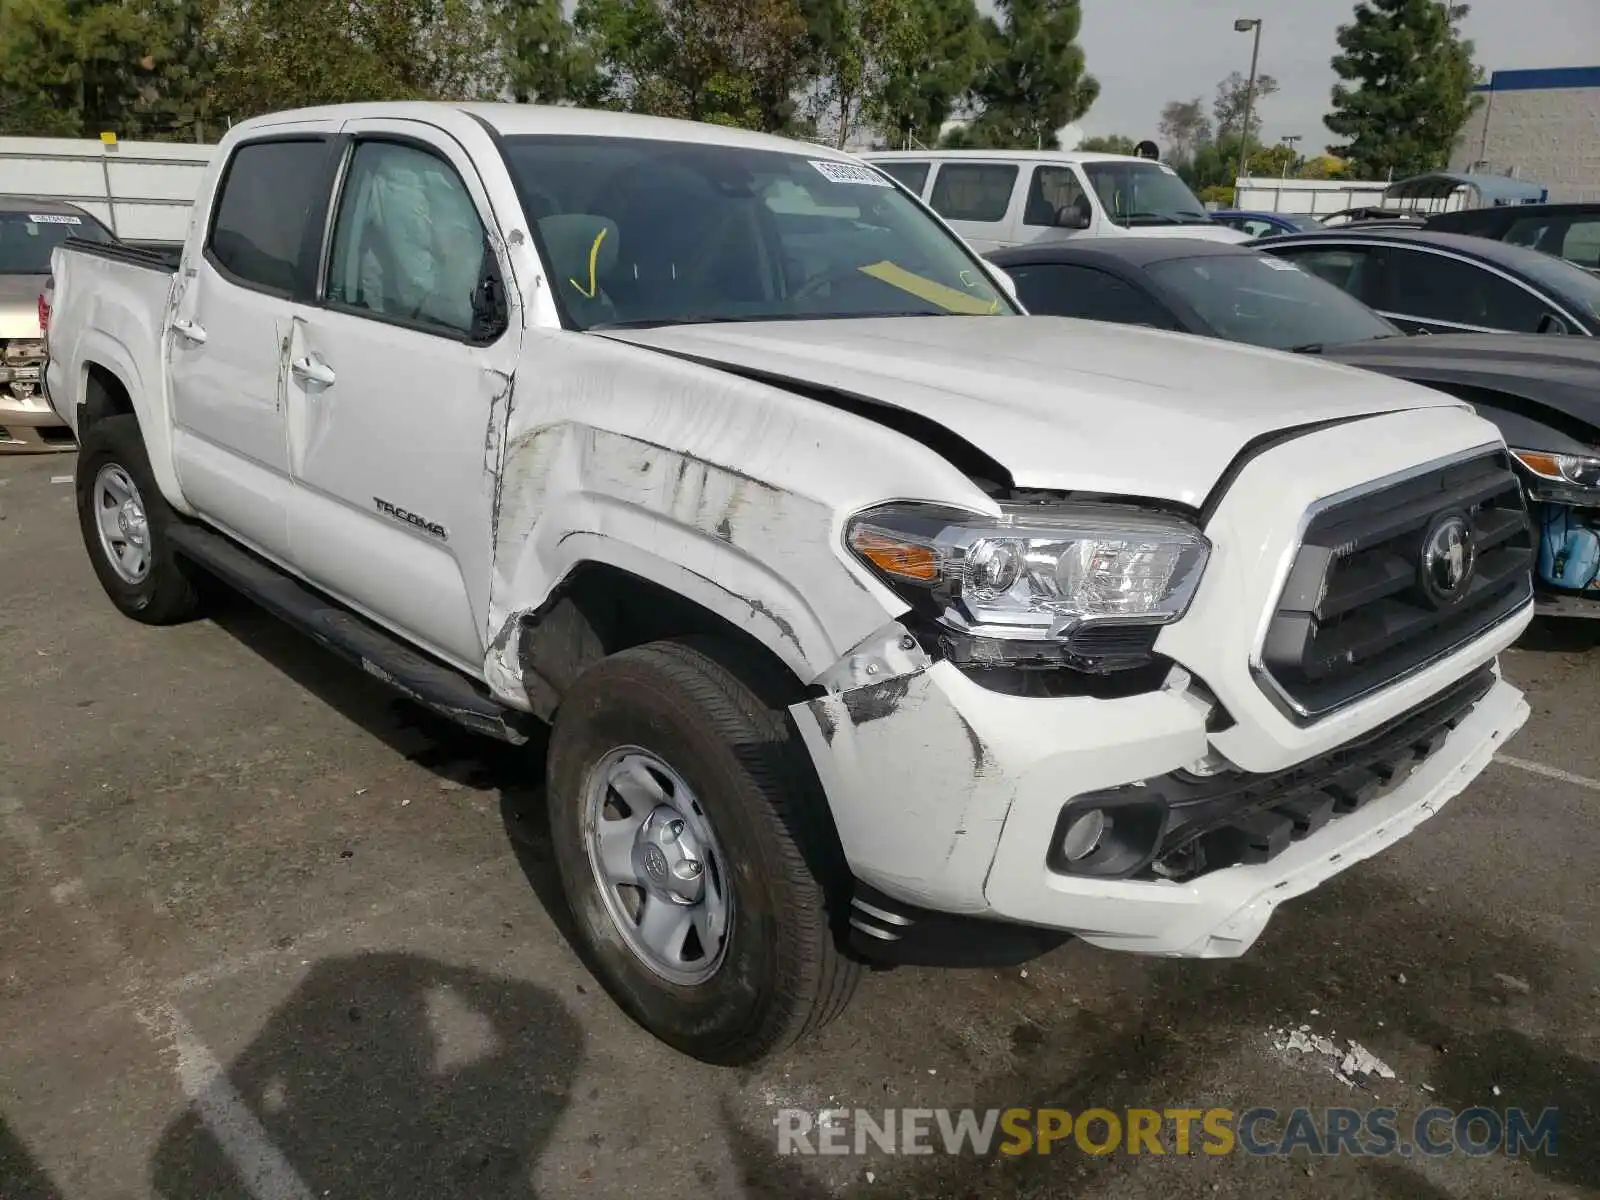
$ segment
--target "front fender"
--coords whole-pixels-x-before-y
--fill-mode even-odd
[[[746,630],[808,684],[905,606],[843,556],[838,516],[828,505],[634,438],[562,424],[535,431],[509,448],[502,476],[485,678],[503,701],[528,706],[512,632],[531,614],[538,612],[572,571],[585,562],[600,562],[650,581]]]

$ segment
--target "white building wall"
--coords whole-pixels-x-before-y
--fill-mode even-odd
[[[1484,102],[1463,131],[1449,162],[1452,169],[1494,174],[1514,174],[1517,178],[1547,187],[1550,201],[1600,201],[1600,68],[1550,71],[1497,72],[1488,88],[1480,92]],[[1541,80],[1575,86],[1520,86]]]

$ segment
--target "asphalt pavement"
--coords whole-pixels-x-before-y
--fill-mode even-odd
[[[1504,662],[1533,705],[1532,721],[1477,783],[1396,848],[1285,907],[1242,961],[1142,960],[1071,944],[1024,969],[875,972],[843,1018],[781,1060],[752,1071],[713,1069],[677,1056],[631,1024],[588,976],[570,947],[540,811],[541,753],[482,742],[431,719],[241,600],[185,627],[152,630],[120,617],[98,589],[79,540],[67,456],[0,460],[0,1200],[150,1197],[639,1197],[1378,1197],[1579,1196],[1600,1194],[1600,835],[1600,624],[1535,628]],[[1067,1141],[1048,1155],[780,1155],[775,1123],[786,1109],[968,1108],[1351,1108],[1560,1110],[1557,1152],[1421,1157],[1085,1153]],[[1340,1071],[1351,1038],[1384,1066]]]

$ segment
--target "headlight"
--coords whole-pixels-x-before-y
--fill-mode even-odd
[[[1511,453],[1533,478],[1529,490],[1534,499],[1560,503],[1600,503],[1600,457],[1516,449]]]
[[[848,546],[880,577],[947,628],[967,637],[1025,645],[992,657],[1009,662],[1059,662],[1075,636],[1105,625],[1157,627],[1181,617],[1192,599],[1209,554],[1209,543],[1195,527],[1176,518],[1109,505],[1007,505],[998,518],[909,503],[888,505],[861,513],[848,524]]]

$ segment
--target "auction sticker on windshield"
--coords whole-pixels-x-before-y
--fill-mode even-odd
[[[808,160],[813,167],[826,178],[835,183],[885,187],[892,187],[888,180],[872,169],[854,164],[823,160]]]
[[[28,222],[36,224],[51,224],[78,225],[82,223],[79,217],[66,214],[28,214]]]

